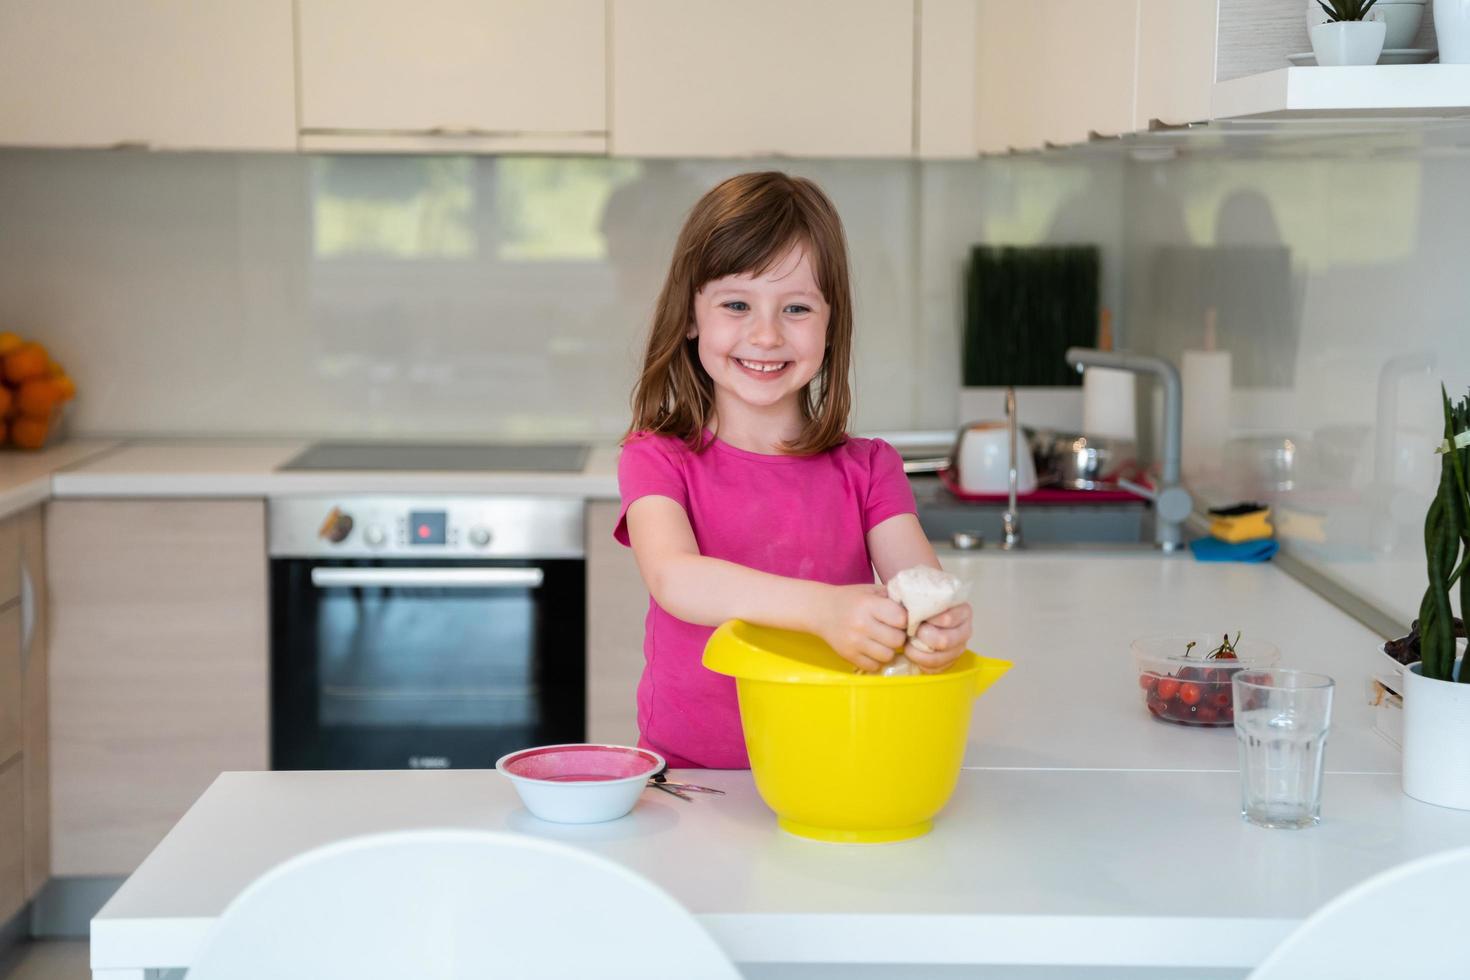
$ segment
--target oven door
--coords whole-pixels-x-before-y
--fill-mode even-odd
[[[272,766],[276,769],[489,768],[501,754],[531,745],[581,741],[584,736],[585,690],[584,562],[580,560],[402,560],[276,558],[271,560]]]

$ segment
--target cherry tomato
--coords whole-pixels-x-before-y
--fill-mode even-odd
[[[1158,680],[1156,687],[1156,691],[1160,697],[1167,701],[1173,699],[1180,689],[1181,685],[1180,681],[1172,677],[1163,677]]]
[[[1193,706],[1198,704],[1203,696],[1203,692],[1201,686],[1197,683],[1190,681],[1181,684],[1178,693],[1179,700],[1185,704]]]
[[[1229,707],[1232,701],[1232,697],[1228,688],[1223,690],[1216,690],[1207,700],[1210,705],[1217,709],[1221,709]]]
[[[1212,725],[1217,723],[1219,719],[1219,713],[1217,709],[1212,706],[1206,705],[1199,705],[1195,717],[1196,721],[1201,724]]]
[[[1146,671],[1139,675],[1139,684],[1141,688],[1147,692],[1153,692],[1160,678],[1158,674],[1151,671]]]

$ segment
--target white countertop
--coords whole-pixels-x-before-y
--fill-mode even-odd
[[[1368,665],[1383,639],[1274,566],[1197,562],[1187,555],[1165,558],[1155,553],[1035,553],[982,552],[976,557],[950,552],[940,556],[947,570],[970,580],[976,627],[970,646],[978,652],[1014,661],[1015,667],[977,702],[965,764],[985,767],[1237,771],[1233,729],[1192,729],[1154,720],[1145,711],[1130,650],[1132,639],[1155,633],[1235,632],[1272,642],[1281,650],[1281,666],[1323,672],[1339,680],[1334,702],[1334,727],[1325,762],[1333,772],[1398,773],[1399,751],[1372,730],[1365,686]]]
[[[593,446],[582,473],[468,472],[277,471],[283,465],[307,447],[308,441],[203,441],[173,440],[130,442],[103,457],[56,474],[51,485],[56,497],[251,497],[372,493],[430,494],[511,494],[573,496],[594,499],[617,499],[616,446]]]
[[[188,966],[214,919],[244,884],[302,850],[350,836],[405,828],[456,827],[504,830],[570,842],[622,863],[664,887],[696,914],[735,961],[751,963],[983,963],[1249,968],[1312,909],[1373,873],[1411,858],[1462,844],[1470,832],[1470,813],[1433,807],[1403,796],[1394,775],[1333,775],[1325,781],[1323,823],[1304,832],[1262,830],[1240,821],[1235,773],[965,770],[955,796],[929,836],[899,844],[849,848],[800,840],[779,832],[744,771],[681,774],[730,794],[686,802],[646,792],[631,815],[615,822],[577,827],[543,823],[524,811],[507,781],[493,771],[450,771],[226,773],[220,777],[92,921],[93,969]]]
[[[54,475],[63,468],[102,456],[117,446],[117,442],[104,440],[69,440],[52,447],[39,450],[0,449],[0,520],[49,499],[52,494]]]
[[[1399,862],[1470,840],[1470,814],[1420,804],[1400,792],[1397,751],[1371,731],[1362,682],[1376,637],[1272,566],[1209,565],[1178,557],[1032,553],[943,556],[948,567],[974,581],[977,650],[1013,660],[1017,666],[978,701],[960,787],[931,834],[914,842],[865,848],[816,844],[781,834],[744,772],[697,772],[685,778],[729,789],[729,797],[683,802],[651,792],[625,820],[582,828],[541,823],[523,811],[508,784],[493,772],[231,773],[218,779],[94,920],[92,956],[96,968],[186,967],[211,921],[243,885],[281,859],[343,836],[407,827],[458,826],[504,829],[579,843],[651,877],[694,911],[737,962],[993,963],[1247,969],[1311,910],[1362,879]],[[1323,825],[1301,832],[1262,830],[1240,822],[1233,731],[1184,729],[1153,720],[1142,707],[1127,642],[1142,633],[1195,628],[1237,629],[1277,642],[1287,665],[1327,670],[1340,680],[1326,767]]]

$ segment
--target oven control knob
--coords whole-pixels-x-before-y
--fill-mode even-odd
[[[476,547],[483,548],[489,545],[491,538],[491,533],[489,529],[482,526],[478,526],[470,529],[468,537],[471,543]]]
[[[340,543],[346,539],[353,529],[353,520],[351,516],[334,507],[325,518],[317,535],[333,544]]]
[[[387,538],[386,533],[382,527],[378,525],[369,525],[364,531],[364,540],[369,546],[376,547],[380,547],[385,544]]]

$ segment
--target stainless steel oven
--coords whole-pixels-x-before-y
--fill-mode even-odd
[[[582,741],[585,715],[585,565],[582,500],[573,498],[371,496],[278,498],[269,502],[271,601],[271,756],[274,769],[481,768],[492,766],[499,755],[527,745]]]

